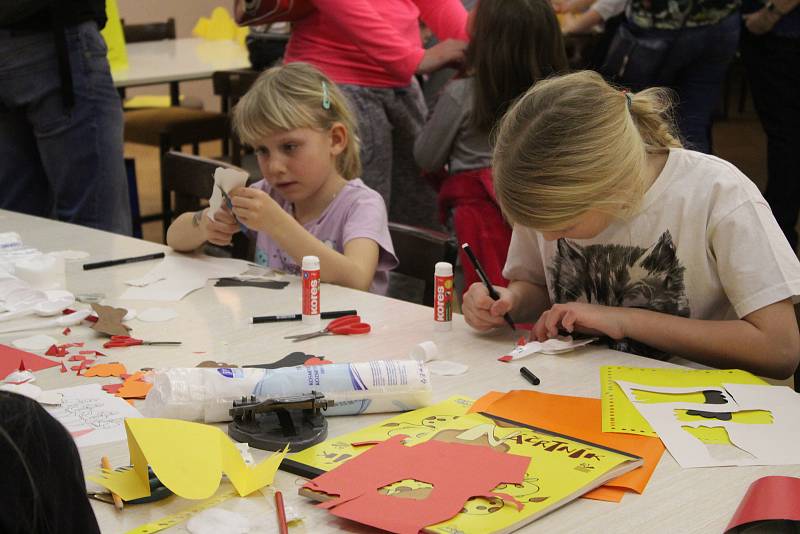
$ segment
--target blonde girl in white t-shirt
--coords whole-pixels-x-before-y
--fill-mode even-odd
[[[677,355],[714,367],[745,369],[767,377],[788,378],[800,362],[800,337],[792,303],[800,294],[800,265],[756,187],[732,165],[717,158],[682,148],[669,119],[669,97],[663,89],[649,89],[633,95],[610,86],[597,73],[586,71],[540,81],[512,107],[499,125],[493,157],[494,185],[502,212],[515,227],[503,276],[512,281],[507,288],[496,287],[501,299],[493,301],[482,284],[473,284],[465,295],[463,309],[467,323],[479,331],[504,326],[503,314],[510,312],[516,322],[536,321],[531,337],[541,340],[556,336],[560,330],[608,336],[612,348],[653,356]]]

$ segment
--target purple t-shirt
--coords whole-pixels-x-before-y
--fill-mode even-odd
[[[398,265],[388,228],[388,218],[383,198],[375,191],[365,185],[361,179],[354,179],[347,182],[330,204],[317,219],[306,223],[302,226],[318,239],[338,252],[343,254],[345,244],[355,238],[370,238],[379,245],[379,258],[374,278],[368,291],[379,294],[385,294],[388,286],[388,271]],[[271,268],[293,274],[300,274],[301,266],[271,239],[268,234],[259,232],[257,238],[255,259],[257,263]],[[250,185],[266,192],[288,213],[293,213],[292,204],[284,199],[278,192],[273,190],[265,179]]]

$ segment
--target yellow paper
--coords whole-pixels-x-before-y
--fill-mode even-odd
[[[733,369],[729,370],[698,370],[651,368],[639,368],[615,366],[603,366],[600,371],[602,398],[603,432],[618,432],[654,436],[658,436],[625,395],[621,388],[616,384],[615,380],[622,380],[642,385],[672,387],[714,386],[718,387],[725,383],[766,385],[763,380],[745,371]],[[648,400],[658,402],[658,394],[648,393]]]
[[[217,7],[213,10],[210,18],[202,17],[199,19],[192,31],[195,36],[210,40],[233,40],[238,42],[243,46],[246,35],[250,32],[248,27],[239,27],[226,9],[222,7]]]
[[[223,431],[216,427],[184,421],[153,418],[125,419],[132,469],[121,471],[105,471],[102,475],[88,478],[118,494],[124,501],[150,496],[147,466],[150,466],[163,485],[177,495],[189,499],[205,499],[214,494],[218,488],[222,474],[225,473],[239,494],[245,496],[271,483],[286,451],[274,454],[254,467],[247,466],[233,443]]]
[[[122,69],[126,69],[128,64],[125,40],[117,4],[117,0],[106,0],[106,10],[107,20],[105,28],[100,32],[106,43],[108,50],[107,57],[111,70]]]

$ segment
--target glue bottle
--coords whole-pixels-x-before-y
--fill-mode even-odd
[[[313,326],[319,326],[321,321],[320,310],[320,262],[318,256],[304,256],[302,260],[302,323]]]
[[[453,278],[453,268],[451,264],[446,262],[439,262],[435,264],[434,303],[434,318],[436,331],[448,331],[452,329],[452,309],[453,289],[454,285]]]

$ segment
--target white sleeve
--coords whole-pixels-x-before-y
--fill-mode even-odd
[[[783,234],[766,202],[752,200],[744,203],[718,221],[709,232],[709,245],[716,261],[717,272],[723,287],[739,318],[768,305],[790,298],[796,303],[800,298],[800,262]]]
[[[624,10],[628,0],[596,0],[590,8],[595,11],[606,21],[611,18],[622,13]]]
[[[539,244],[538,234],[535,230],[518,225],[514,225],[506,262],[503,271],[503,275],[508,281],[521,280],[544,286],[546,281],[544,262]]]

